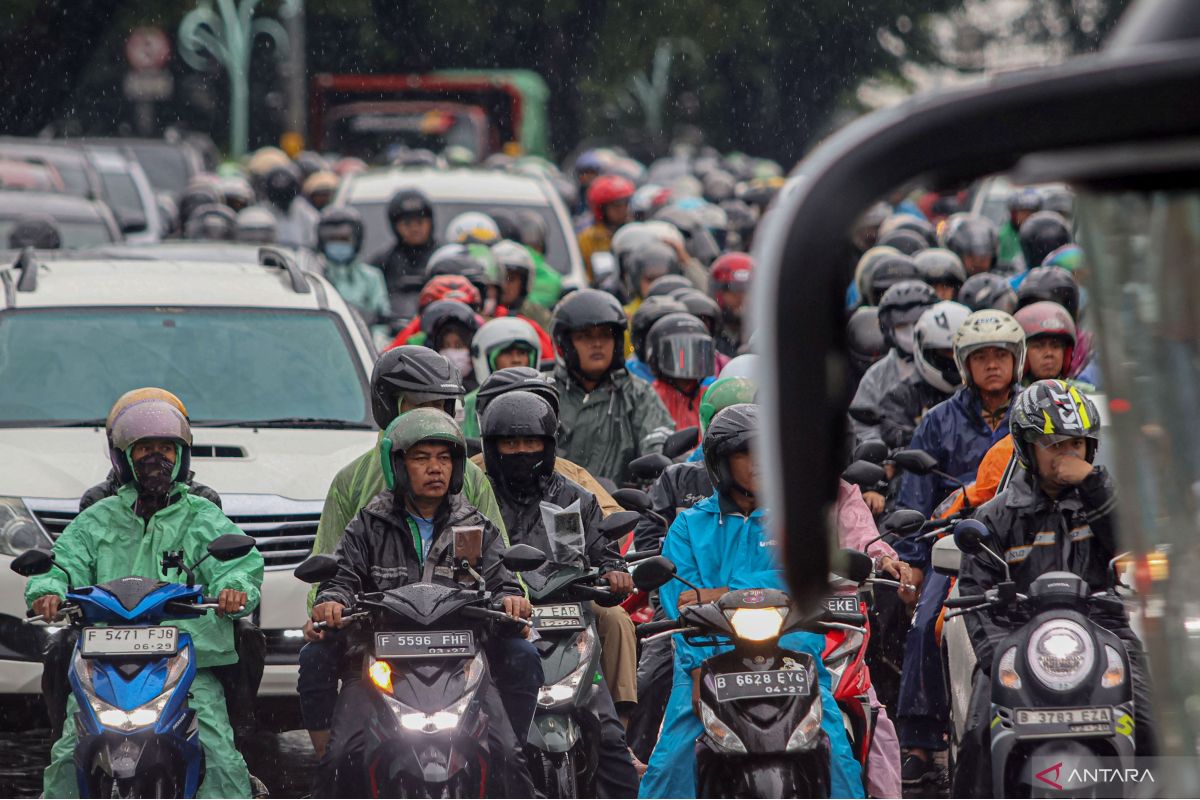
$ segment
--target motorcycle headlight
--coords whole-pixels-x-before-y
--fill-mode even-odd
[[[1001,683],[1005,688],[1016,690],[1022,688],[1022,682],[1020,676],[1015,667],[1015,663],[1017,652],[1017,647],[1013,646],[1006,650],[999,661],[998,672],[998,676]]]
[[[1126,670],[1120,653],[1110,645],[1105,645],[1106,663],[1106,669],[1102,677],[1102,687],[1107,688],[1114,688],[1124,683]]]
[[[53,542],[21,499],[16,497],[0,497],[0,555],[16,556],[30,549],[38,547],[51,547]]]
[[[816,740],[821,728],[823,705],[821,697],[818,693],[814,698],[809,710],[790,737],[785,747],[787,752],[809,749]]]
[[[1094,646],[1090,635],[1081,625],[1069,620],[1052,620],[1039,626],[1030,638],[1026,657],[1037,680],[1048,688],[1059,691],[1068,691],[1080,685],[1091,670],[1095,660]]]
[[[748,752],[738,736],[721,721],[707,704],[700,701],[701,719],[704,728],[717,745],[728,752],[739,753],[743,754]]]
[[[772,608],[739,608],[733,611],[729,619],[731,626],[738,637],[745,640],[758,642],[767,641],[778,637],[787,608],[770,607]]]
[[[382,661],[374,661],[368,671],[378,687],[373,668],[382,663],[387,669],[387,688],[382,694],[387,705],[402,728],[406,730],[431,734],[451,731],[457,728],[475,694],[485,670],[482,653],[477,653],[464,670],[466,680],[462,696],[447,708],[429,714],[412,708],[394,697],[391,693],[391,667]],[[379,670],[381,676],[384,670]]]
[[[97,696],[94,689],[90,662],[76,651],[75,668],[90,705],[100,723],[106,727],[128,732],[156,724],[190,663],[191,647],[185,647],[170,659],[167,676],[161,693],[152,700],[129,711],[117,708]]]
[[[544,709],[549,709],[573,700],[582,687],[586,687],[591,681],[590,667],[594,636],[590,628],[585,630],[575,639],[575,646],[579,655],[579,666],[560,682],[541,687],[538,696],[538,706]]]

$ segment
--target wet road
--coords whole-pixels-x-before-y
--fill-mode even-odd
[[[266,783],[272,798],[299,798],[309,794],[315,762],[307,734],[303,731],[291,731],[280,734],[263,733],[252,745],[243,751],[252,772]],[[46,729],[15,733],[0,733],[0,797],[36,798],[42,789],[42,771],[48,762],[50,743]]]

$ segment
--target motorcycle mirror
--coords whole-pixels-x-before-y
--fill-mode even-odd
[[[534,570],[546,563],[547,558],[544,552],[527,544],[516,544],[505,550],[501,556],[501,560],[505,567],[511,571],[517,572]]]
[[[653,503],[647,493],[633,488],[624,488],[618,490],[612,494],[615,501],[625,509],[633,511],[642,511],[651,509]]]
[[[231,561],[242,557],[250,553],[256,546],[256,540],[252,537],[242,534],[232,534],[225,534],[210,542],[207,548],[208,554],[219,561]]]
[[[874,568],[873,558],[858,550],[846,548],[840,550],[835,557],[833,567],[833,572],[855,583],[860,584],[872,575]]]
[[[960,520],[954,527],[953,536],[956,545],[961,552],[975,554],[982,552],[985,548],[985,540],[991,536],[987,526],[975,519]]]
[[[641,515],[636,511],[621,511],[610,514],[601,521],[598,526],[600,532],[605,538],[613,541],[621,539],[632,531],[641,519]]]
[[[873,426],[877,426],[883,419],[876,410],[870,407],[858,406],[852,406],[847,410],[852,419],[864,425]]]
[[[473,568],[477,568],[482,559],[483,528],[476,526],[471,527],[454,527],[453,555],[456,563],[461,564],[465,562]]]
[[[886,534],[895,534],[901,537],[910,536],[920,531],[926,522],[926,518],[921,512],[910,509],[901,509],[893,512],[883,519],[879,526],[881,533]]]
[[[896,452],[893,456],[893,460],[897,467],[911,473],[918,475],[928,475],[938,467],[938,460],[923,450],[911,449],[904,449]]]
[[[676,574],[676,567],[670,560],[662,556],[655,556],[638,563],[634,569],[633,574],[634,583],[639,590],[649,592],[659,588],[674,578]]]
[[[699,429],[695,426],[690,426],[677,431],[669,436],[664,443],[662,454],[670,459],[674,459],[687,453],[694,449],[699,442]]]
[[[321,554],[311,556],[295,568],[293,573],[296,578],[308,584],[317,584],[333,578],[338,574],[338,564],[336,559],[329,555]]]
[[[30,577],[47,573],[56,565],[51,551],[36,548],[27,550],[19,555],[11,562],[10,567],[15,573],[25,577]]]
[[[629,464],[630,471],[637,479],[648,482],[655,480],[672,463],[671,459],[660,453],[652,453],[632,460]]]
[[[877,485],[882,482],[886,481],[886,471],[876,463],[863,460],[859,460],[854,462],[845,469],[841,476],[846,482],[864,488],[869,488]]]
[[[852,456],[853,461],[864,461],[876,464],[880,464],[887,459],[890,453],[889,448],[881,440],[873,439],[861,443],[855,449]]]

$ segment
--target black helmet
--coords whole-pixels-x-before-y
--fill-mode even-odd
[[[498,370],[490,374],[479,387],[476,397],[476,413],[482,416],[491,400],[508,392],[515,391],[531,392],[544,398],[557,414],[559,409],[559,396],[557,388],[552,378],[531,367],[519,366]]]
[[[551,334],[560,360],[565,360],[564,367],[573,372],[579,372],[578,354],[571,340],[571,333],[599,325],[609,327],[615,340],[614,355],[609,371],[624,367],[623,343],[628,322],[624,309],[612,294],[595,289],[585,288],[572,293],[562,300],[554,310],[551,327]]]
[[[920,280],[920,275],[916,263],[911,257],[901,254],[895,255],[889,254],[878,258],[868,278],[868,296],[866,300],[868,305],[879,305],[883,295],[891,286],[902,281],[911,280]]]
[[[1017,296],[1006,277],[990,272],[982,272],[971,276],[965,281],[958,294],[957,301],[965,305],[973,311],[993,309],[1012,314],[1017,309]]]
[[[505,393],[491,401],[481,419],[481,434],[485,464],[489,475],[503,494],[520,495],[535,491],[539,482],[553,473],[555,462],[556,437],[558,425],[557,414],[545,398],[531,392],[518,390]],[[528,437],[543,440],[543,449],[540,456],[533,464],[528,457],[515,459],[519,467],[515,470],[513,464],[506,464],[511,458],[499,453],[498,440],[511,437]]]
[[[222,203],[222,197],[214,185],[207,183],[191,183],[185,189],[178,200],[178,210],[181,229],[185,226],[192,213],[201,206]]]
[[[647,335],[645,348],[652,371],[658,377],[685,380],[699,380],[712,376],[715,370],[715,349],[711,333],[703,322],[688,312],[667,314],[653,324]]]
[[[998,232],[994,223],[984,216],[975,214],[955,214],[947,220],[943,246],[964,260],[968,256],[996,258],[998,247]]]
[[[645,348],[646,337],[651,327],[660,319],[670,313],[687,313],[687,307],[682,303],[668,296],[654,296],[643,301],[634,313],[630,326],[630,340],[635,355],[640,361],[647,362],[648,358]]]
[[[480,326],[479,317],[468,305],[457,300],[437,300],[422,309],[420,316],[420,329],[426,336],[426,345],[435,349],[441,347],[441,338],[449,325],[456,325],[462,328],[465,335],[468,339],[472,338]]]
[[[1040,210],[1042,206],[1042,195],[1035,187],[1023,187],[1014,190],[1008,197],[1006,204],[1009,211],[1027,211],[1034,212]]]
[[[330,170],[330,163],[325,157],[314,151],[301,151],[294,159],[296,167],[300,171],[302,178],[306,179],[317,172]]]
[[[263,179],[264,193],[268,201],[283,211],[287,211],[300,192],[301,187],[295,169],[289,166],[280,165],[269,170]]]
[[[862,306],[855,310],[847,324],[847,345],[853,366],[860,375],[888,352],[888,346],[883,336],[879,321],[879,309],[874,306]]]
[[[681,274],[666,274],[654,280],[651,284],[645,296],[647,299],[654,296],[671,295],[677,290],[686,289],[694,289],[694,286],[688,278]]]
[[[499,231],[501,240],[521,241],[521,234],[520,229],[515,212],[501,208],[493,209],[487,211],[487,215],[491,217],[495,222]]]
[[[896,328],[905,325],[913,326],[925,309],[937,303],[939,299],[931,286],[920,280],[904,280],[890,287],[884,294],[879,305],[878,321],[885,341],[889,347],[896,347],[907,355],[911,355],[912,340],[908,340],[908,350],[901,346],[895,336]]]
[[[1072,438],[1085,438],[1087,445],[1086,458],[1089,463],[1093,462],[1099,443],[1101,420],[1097,407],[1091,399],[1067,382],[1053,379],[1036,381],[1023,391],[1013,403],[1009,419],[1009,425],[1018,459],[1023,466],[1032,473],[1036,473],[1036,459],[1032,449],[1040,442],[1052,443]]]
[[[545,252],[548,233],[545,219],[537,212],[530,209],[523,209],[517,212],[517,218],[521,233],[520,242],[524,245],[540,252]]]
[[[328,206],[321,213],[317,228],[318,247],[323,248],[329,236],[335,233],[349,232],[356,253],[361,249],[364,235],[364,228],[362,218],[358,211],[350,207],[338,207]]]
[[[190,240],[206,240],[231,241],[235,239],[237,226],[237,215],[231,208],[219,203],[210,203],[195,208],[189,217],[184,230],[184,238]]]
[[[948,249],[934,247],[920,252],[914,258],[922,280],[931,285],[946,285],[953,286],[957,291],[967,279],[965,269],[959,256]]]
[[[433,208],[425,194],[415,189],[406,189],[399,191],[391,197],[387,207],[387,214],[389,221],[393,228],[400,219],[417,217],[433,219]]]
[[[399,413],[401,395],[406,395],[412,403],[417,404],[433,401],[443,401],[443,407],[447,413],[453,413],[455,402],[463,396],[464,392],[460,375],[452,363],[435,350],[420,345],[405,345],[387,351],[380,356],[374,367],[371,380],[372,411],[376,424],[385,429]]]
[[[884,236],[896,231],[904,230],[913,232],[920,236],[927,248],[937,246],[937,237],[935,227],[926,220],[908,213],[898,213],[885,220],[882,226]]]
[[[1039,301],[1049,301],[1057,303],[1067,310],[1073,320],[1077,320],[1079,305],[1079,288],[1071,272],[1059,266],[1039,266],[1029,271],[1017,290],[1017,305],[1018,309]]]
[[[925,237],[919,233],[908,228],[898,228],[879,238],[877,244],[883,246],[890,246],[909,256],[913,256],[931,246]]]
[[[681,288],[671,293],[672,297],[682,303],[688,312],[705,323],[714,338],[720,330],[723,316],[720,306],[714,299],[698,289],[692,288]]]
[[[20,217],[9,232],[8,239],[8,246],[13,249],[20,249],[31,246],[37,249],[44,249],[49,250],[61,248],[62,244],[61,235],[54,219],[48,215],[40,214],[31,214]]]
[[[702,444],[704,462],[712,484],[718,493],[726,494],[734,488],[750,496],[748,489],[734,485],[729,460],[732,455],[749,450],[758,435],[758,408],[757,404],[743,403],[729,406],[716,413],[706,429]]]
[[[1047,255],[1054,250],[1072,241],[1071,232],[1066,220],[1060,215],[1052,211],[1038,211],[1025,220],[1020,227],[1020,245],[1027,267],[1032,268],[1040,265]]]
[[[651,241],[641,245],[624,259],[623,264],[626,270],[627,288],[633,296],[641,295],[641,281],[647,277],[656,279],[669,274],[680,275],[682,270],[674,249],[658,241]]]

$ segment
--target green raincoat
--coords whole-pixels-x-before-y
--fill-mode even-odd
[[[186,484],[176,483],[171,493],[179,498],[145,521],[135,514],[136,489],[132,483],[119,488],[118,493],[89,507],[71,522],[54,544],[55,560],[69,571],[77,586],[102,583],[133,575],[171,581],[182,579],[174,572],[166,576],[160,568],[163,550],[184,550],[186,563],[195,563],[206,554],[206,545],[223,534],[242,532],[210,501],[188,494]],[[199,792],[199,797],[248,797],[250,789],[246,764],[235,747],[222,688],[208,668],[236,662],[232,619],[211,613],[199,618],[177,621],[178,628],[191,634],[199,669],[191,691],[190,707],[195,708],[206,758],[206,775]],[[195,572],[207,595],[215,596],[223,589],[247,592],[246,608],[239,616],[249,615],[258,604],[263,576],[263,556],[256,550],[241,558],[224,563],[208,557]],[[44,775],[44,795],[49,798],[79,796],[73,760],[76,735],[73,719],[77,706],[73,695],[69,700],[63,734],[51,750],[51,762]],[[55,568],[49,573],[29,579],[25,593],[27,604],[46,594],[64,595],[68,588],[65,573]]]

